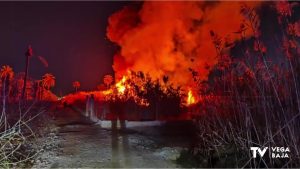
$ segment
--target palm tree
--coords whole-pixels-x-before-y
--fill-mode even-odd
[[[75,89],[76,94],[79,87],[80,89],[80,82],[79,81],[75,81],[73,82],[73,86]]]
[[[6,65],[4,67],[3,65],[0,72],[0,76],[2,81],[3,96],[7,95],[6,94],[6,92],[5,94],[6,90],[6,89],[4,88],[9,87],[9,83],[12,78],[13,78],[14,74],[13,70],[10,66]],[[8,86],[5,85],[8,83]]]
[[[9,91],[9,83],[12,78],[13,78],[14,74],[13,70],[10,66],[6,65],[4,67],[3,65],[0,71],[0,75],[2,82],[2,99],[3,105],[2,112],[0,120],[0,124],[2,123],[2,119],[4,116],[4,118],[5,132],[7,128],[6,117],[6,96],[8,95]],[[5,88],[8,87],[8,90]]]
[[[55,86],[55,79],[54,75],[50,74],[51,73],[47,73],[43,76],[42,83],[43,87],[48,90],[50,90],[51,87]]]
[[[29,45],[27,50],[25,54],[26,60],[25,73],[23,86],[22,95],[22,99],[24,99],[26,87],[28,75],[29,63],[30,57],[33,56],[33,51],[30,45]]]
[[[25,53],[26,60],[25,73],[23,86],[22,93],[22,99],[24,99],[26,91],[27,85],[27,80],[29,76],[28,77],[29,69],[29,65],[31,57],[33,57],[33,50],[31,46],[32,45],[29,45],[26,52]],[[48,67],[48,63],[46,59],[41,56],[37,56],[40,62],[42,62],[42,64],[46,67]]]
[[[103,81],[107,88],[109,88],[113,81],[113,77],[110,75],[105,75],[103,79]]]

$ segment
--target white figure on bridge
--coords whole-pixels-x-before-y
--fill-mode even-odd
[[[86,110],[85,115],[87,118],[88,116],[90,120],[94,122],[98,122],[98,119],[96,115],[95,108],[95,99],[93,94],[89,95],[87,97],[86,106]]]

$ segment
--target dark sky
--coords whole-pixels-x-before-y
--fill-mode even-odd
[[[39,80],[43,74],[50,72],[56,76],[56,86],[54,90],[56,94],[65,93],[72,91],[72,82],[76,80],[80,81],[83,90],[94,89],[96,85],[102,82],[102,78],[104,74],[112,73],[112,57],[116,47],[106,39],[106,29],[109,16],[127,4],[126,2],[0,2],[0,65],[8,64],[13,67],[15,72],[20,72],[24,71],[25,63],[25,58],[24,54],[28,45],[31,44],[36,56],[43,56],[49,62],[49,67],[45,68],[41,62],[35,56],[31,59],[29,76]]]

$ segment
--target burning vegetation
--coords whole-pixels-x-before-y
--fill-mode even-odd
[[[287,2],[276,2],[272,3],[250,2],[242,3],[236,2],[160,2],[146,2],[139,6],[132,6],[126,7],[112,15],[109,19],[109,25],[107,29],[108,38],[120,46],[120,51],[114,57],[113,67],[117,77],[121,77],[116,84],[117,92],[123,96],[137,96],[132,99],[143,98],[148,103],[151,111],[162,113],[171,112],[174,116],[175,112],[191,111],[197,127],[198,141],[189,153],[196,156],[197,167],[224,167],[222,160],[237,161],[233,164],[228,164],[229,167],[259,167],[292,166],[299,165],[300,152],[299,133],[299,78],[299,28],[299,21],[295,11],[299,9],[299,3]],[[248,153],[249,147],[258,146],[270,147],[275,144],[293,148],[293,163],[287,159],[277,159],[267,158],[251,159],[251,154]],[[274,41],[274,34],[270,35],[264,25],[267,20],[261,17],[264,9],[278,18],[273,24],[282,33],[277,33]],[[162,107],[170,109],[175,105],[181,105],[174,110],[168,111]],[[235,159],[240,156],[248,157]],[[187,109],[183,109],[186,105]]]
[[[113,68],[116,76],[106,75],[96,91],[78,91],[81,82],[75,81],[73,85],[75,92],[62,98],[62,102],[76,105],[79,99],[84,104],[87,96],[93,95],[98,103],[105,104],[112,113],[120,115],[126,120],[168,120],[178,116],[177,120],[192,119],[197,129],[197,141],[188,153],[193,155],[197,167],[290,167],[299,166],[300,152],[299,118],[300,114],[300,52],[299,48],[300,28],[299,16],[293,16],[300,7],[299,3],[287,2],[248,2],[244,3],[236,2],[166,2],[148,1],[141,4],[128,6],[110,16],[107,31],[107,37],[121,48],[114,57]],[[11,67],[5,66],[1,70],[3,96],[12,96],[8,99],[21,98],[20,79],[24,79],[24,75],[13,75]],[[249,153],[249,147],[270,147],[276,145],[290,147],[292,154],[292,159],[277,160],[268,157],[264,158],[253,159]],[[31,94],[26,93],[26,97],[44,98],[44,92],[49,90],[55,83],[55,79],[51,74],[46,74],[41,81],[36,82],[29,78],[25,86],[36,86]],[[261,17],[264,10],[272,13],[277,20],[273,23],[280,33],[270,34],[263,25],[268,18]],[[135,112],[139,115],[138,119],[131,117]],[[236,160],[233,164],[224,162]]]
[[[197,93],[190,90],[190,86],[197,86],[195,81],[206,80],[212,67],[219,61],[215,56],[215,47],[213,43],[206,43],[211,40],[211,35],[205,31],[214,29],[223,36],[230,40],[230,43],[241,39],[241,36],[234,34],[228,34],[228,32],[235,32],[240,25],[243,16],[240,12],[240,3],[224,3],[190,2],[177,2],[173,3],[165,2],[145,2],[141,7],[133,6],[127,6],[114,14],[109,19],[109,25],[107,29],[107,35],[110,40],[116,43],[120,46],[120,52],[115,55],[113,67],[114,68],[117,81],[115,87],[119,95],[136,95],[134,100],[140,104],[145,104],[147,99],[141,99],[139,95],[143,92],[147,92],[145,83],[137,83],[139,90],[144,89],[144,91],[137,92],[135,88],[130,85],[131,79],[131,72],[142,72],[158,82],[162,82],[162,92],[168,92],[165,82],[177,89],[179,94],[181,107],[197,104]],[[109,89],[102,92],[106,95],[114,94],[113,89]],[[256,7],[259,3],[250,2],[246,4],[252,7]],[[250,31],[244,31],[244,36],[249,37],[253,33]],[[226,20],[226,28],[221,26],[229,15],[231,20]],[[231,11],[226,14],[218,11]],[[160,19],[156,19],[159,14]]]
[[[196,103],[196,101],[195,97],[192,92],[190,88],[188,91],[187,101],[186,99],[186,101],[187,105],[191,105]]]

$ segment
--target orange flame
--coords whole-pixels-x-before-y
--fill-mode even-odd
[[[191,90],[189,88],[187,99],[187,105],[191,105],[196,103],[196,100]]]
[[[126,86],[125,83],[127,79],[126,75],[125,77],[124,75],[121,80],[117,83],[116,83],[115,87],[116,86],[118,93],[123,94],[124,94],[125,90],[126,90]]]
[[[113,93],[113,90],[112,89],[108,89],[101,92],[105,95],[109,95]]]
[[[128,79],[130,79],[131,78],[130,73],[132,72],[128,71],[127,70],[128,74],[126,76],[124,75],[121,80],[118,81],[112,88],[102,91],[102,94],[109,97],[112,96],[114,96],[114,94],[116,94],[115,96],[121,98],[125,98],[128,97],[133,98],[135,102],[139,105],[144,106],[149,106],[149,102],[145,99],[138,97],[130,85],[130,84],[127,83]],[[143,86],[142,85],[142,90],[145,90]],[[125,91],[127,92],[125,96]],[[113,98],[115,97],[111,97]]]

